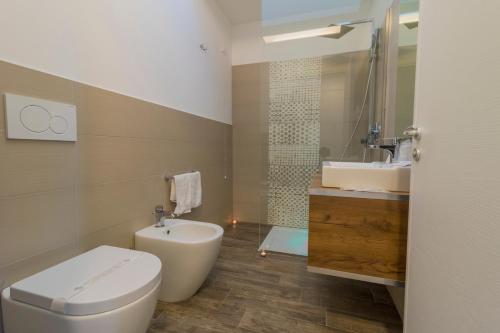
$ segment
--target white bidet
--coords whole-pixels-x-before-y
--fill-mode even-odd
[[[166,226],[160,228],[153,226],[141,230],[135,233],[135,243],[136,249],[154,254],[159,257],[162,262],[162,286],[160,291],[159,300],[166,302],[178,302],[189,298],[194,295],[201,286],[215,263],[218,255],[223,234],[223,228],[215,224],[176,219],[165,220]]]

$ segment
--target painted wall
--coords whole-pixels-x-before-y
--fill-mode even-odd
[[[0,59],[5,61],[141,99],[207,118],[231,124],[231,47],[230,24],[212,0],[111,0],[105,1],[95,0],[77,1],[55,0],[40,1],[34,0],[2,1],[0,13]],[[209,52],[203,53],[198,46],[202,43],[206,44]]]

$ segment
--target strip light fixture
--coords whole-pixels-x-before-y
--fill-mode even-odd
[[[294,32],[274,35],[262,36],[266,44],[286,41],[316,37],[326,36],[341,33],[341,26],[331,26],[329,27],[321,28]]]

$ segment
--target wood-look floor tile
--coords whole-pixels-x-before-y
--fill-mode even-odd
[[[280,277],[278,274],[271,272],[266,272],[258,269],[252,265],[236,264],[232,261],[220,260],[216,263],[215,268],[217,271],[217,276],[223,276],[230,280],[235,277],[235,281],[240,280],[246,281],[249,285],[251,281],[252,282],[262,282],[273,283],[278,284]]]
[[[352,333],[402,333],[402,325],[393,323],[388,323],[366,319],[338,312],[327,311],[327,326],[336,329]]]
[[[222,244],[220,255],[214,268],[197,294],[187,301],[176,303],[158,303],[155,315],[148,333],[281,333],[401,333],[401,322],[392,303],[386,300],[385,287],[306,272],[307,258],[271,252],[267,258],[260,257],[257,251],[258,243],[262,236],[262,228],[254,224],[239,223],[237,227],[229,226],[226,230]]]
[[[272,313],[261,311],[252,310],[246,310],[239,324],[239,327],[257,333],[282,333],[297,332],[297,320],[290,320],[285,317],[280,316]]]
[[[321,325],[285,317],[278,314],[265,311],[261,311],[252,309],[248,309],[244,314],[240,322],[239,327],[255,333],[289,333],[293,332],[302,333],[345,333],[338,330]]]
[[[394,306],[361,300],[338,297],[330,297],[327,304],[327,308],[329,312],[336,312],[348,314],[357,317],[384,323],[395,324],[399,324],[401,320]]]
[[[241,313],[248,310],[260,311],[275,314],[286,318],[299,320],[313,323],[321,325],[325,325],[325,309],[318,306],[307,305],[299,301],[294,301],[281,299],[270,297],[266,297],[259,299],[239,295],[231,293],[225,303],[231,306],[232,310]]]

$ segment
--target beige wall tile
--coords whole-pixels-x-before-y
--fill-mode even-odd
[[[234,218],[239,221],[253,223],[260,223],[266,219],[263,214],[267,213],[260,209],[260,202],[239,202],[235,201],[233,204],[234,213]]]
[[[9,197],[0,199],[0,266],[4,266],[19,260],[25,259],[40,253],[51,250],[72,242],[76,239],[75,207],[73,188],[49,192],[43,192],[31,195]]]
[[[74,178],[76,165],[76,143],[47,141],[19,140],[7,140],[4,132],[0,130],[0,154],[1,158],[0,163],[0,197],[14,195],[46,191],[57,189],[66,188],[73,186],[75,182]]]
[[[191,170],[216,166],[221,165],[224,163],[226,151],[224,145],[220,144],[209,143],[179,142],[174,141],[168,142],[169,148],[168,155],[165,156],[166,160],[167,171],[175,173],[184,172]]]
[[[256,63],[258,64],[252,64],[233,66],[232,71],[232,82],[233,86],[248,84],[261,84],[264,78],[263,78],[265,71],[268,66],[267,64],[262,64]]]
[[[154,104],[82,84],[77,84],[75,92],[77,106],[79,110],[78,129],[80,134],[106,136],[113,136],[147,138],[156,138],[194,142],[215,142],[224,139],[220,134],[225,124],[192,115]]]
[[[5,63],[0,62],[0,92],[4,91],[76,104],[78,121],[78,143],[66,143],[40,141],[6,140],[3,121],[4,115],[0,107],[0,211],[0,278],[12,282],[31,274],[84,251],[103,244],[125,247],[132,247],[134,232],[154,222],[152,213],[156,204],[168,205],[169,185],[162,176],[193,170],[201,170],[203,179],[203,206],[194,210],[187,218],[222,224],[227,223],[232,217],[232,126],[174,110],[132,98]]]
[[[338,72],[340,73],[335,73],[323,74],[321,78],[321,93],[324,93],[325,91],[332,90],[344,90],[345,88],[346,73],[344,72]]]
[[[152,224],[152,218],[151,213],[147,215],[137,217],[129,221],[103,229],[98,231],[84,236],[79,239],[79,249],[83,252],[102,245],[114,246],[126,248],[134,248],[134,236],[135,232],[144,228]]]
[[[257,105],[264,102],[267,95],[262,86],[258,84],[241,84],[243,85],[233,86],[233,98],[232,105],[234,106],[238,105],[253,104]]]
[[[5,118],[5,99],[2,93],[2,95],[0,98],[0,130],[4,130],[6,129]]]
[[[239,145],[234,147],[233,156],[234,163],[239,166],[246,166],[250,165],[260,167],[262,166],[262,159],[267,156],[264,156],[265,152],[264,148],[260,145]]]
[[[165,200],[165,183],[159,176],[146,179],[95,185],[83,185],[78,188],[77,193],[78,215],[79,220],[78,225],[78,233],[80,237],[117,225],[130,221],[138,217],[153,213],[155,205],[162,204]]]
[[[142,123],[141,116],[152,117],[147,114],[145,109],[146,103],[137,100],[130,97],[124,96],[93,87],[77,83],[75,91],[75,97],[78,110],[78,130],[79,134],[131,137],[137,137],[140,131],[138,123]],[[155,136],[151,133],[151,137]]]
[[[260,126],[252,125],[247,125],[233,125],[233,147],[236,148],[241,146],[250,145],[256,145],[267,144],[264,133],[261,132]]]
[[[7,266],[0,267],[0,280],[4,280],[8,286],[13,283],[56,264],[68,259],[81,253],[76,246],[76,242],[72,242],[70,243],[49,251],[38,253],[26,259],[21,260]]]
[[[202,206],[193,210],[193,213],[186,215],[186,218],[196,220],[214,223],[222,225],[229,222],[232,218],[232,182],[230,178],[225,179],[227,172],[222,164],[221,165],[202,170],[202,187],[203,191]]]
[[[266,151],[267,141],[267,125],[268,93],[269,89],[268,84],[269,77],[268,64],[257,64],[237,66],[233,66],[233,213],[235,218],[241,221],[258,223],[261,219],[261,197],[263,193],[263,173],[267,158]]]
[[[95,184],[122,181],[133,179],[138,179],[163,174],[165,166],[164,158],[169,152],[169,145],[164,140],[156,139],[97,136],[81,135],[79,141],[78,168],[78,182],[81,184]]]
[[[240,166],[233,170],[233,182],[238,186],[245,186],[258,183],[265,179],[267,173],[262,173],[263,167],[257,168],[253,165],[248,165],[246,166]]]
[[[240,126],[245,125],[249,125],[260,126],[262,123],[267,121],[267,114],[262,112],[261,113],[263,105],[259,104],[237,104],[233,106],[233,125]]]

